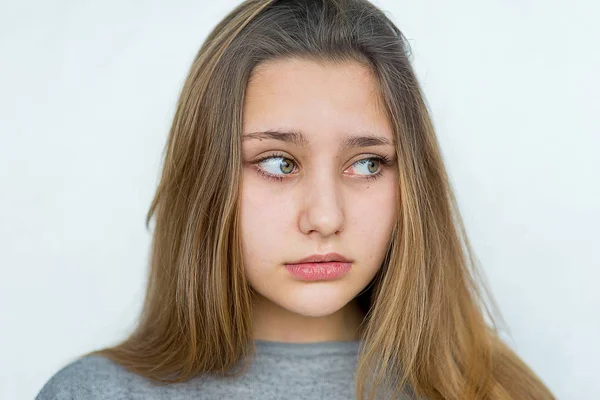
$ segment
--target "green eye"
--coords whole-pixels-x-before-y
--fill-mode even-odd
[[[375,157],[371,157],[373,158],[367,158],[359,161],[355,164],[365,165],[366,163],[368,171],[372,173],[376,173],[378,169],[379,164],[381,160]]]
[[[257,172],[266,178],[279,181],[283,181],[286,175],[294,173],[295,161],[286,157],[282,154],[272,154],[253,163],[258,165]],[[390,166],[393,160],[385,156],[371,156],[355,162],[352,167],[355,168],[366,167],[366,171],[354,175],[358,175],[360,179],[374,180],[382,176],[382,166]]]
[[[291,160],[284,158],[283,159],[282,163],[281,161],[280,167],[281,171],[287,174],[291,173],[293,170],[293,163]]]
[[[276,175],[280,173],[289,174],[293,172],[294,166],[294,162],[288,158],[283,157],[279,156],[271,156],[262,160],[258,163],[269,174]]]

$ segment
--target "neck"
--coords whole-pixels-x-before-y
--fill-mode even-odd
[[[361,339],[362,329],[361,323],[364,319],[364,314],[355,299],[333,314],[318,317],[302,315],[292,312],[272,302],[259,294],[253,293],[253,335],[256,340],[303,343],[330,341],[355,341]]]

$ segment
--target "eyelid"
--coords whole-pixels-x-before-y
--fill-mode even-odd
[[[260,158],[253,162],[253,164],[256,164],[268,159],[275,158],[283,158],[288,159],[292,161],[297,164],[298,164],[296,160],[293,157],[285,155],[286,154],[276,152],[276,153],[269,154]]]
[[[395,160],[394,156],[390,157],[383,154],[370,153],[366,153],[357,157],[360,157],[350,163],[350,167],[360,161],[371,158],[376,158],[381,159],[382,164],[387,165],[391,164]],[[260,157],[251,164],[257,164],[268,159],[275,158],[284,158],[290,160],[300,167],[301,164],[293,157],[280,152],[277,152]]]

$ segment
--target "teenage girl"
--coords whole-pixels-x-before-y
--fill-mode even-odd
[[[444,165],[423,93],[410,63],[410,49],[401,31],[377,8],[366,0],[247,0],[227,15],[212,31],[196,56],[181,93],[165,150],[162,176],[146,219],[155,221],[148,286],[143,311],[136,329],[122,342],[78,358],[56,373],[38,394],[38,400],[63,399],[463,399],[554,399],[543,383],[499,338],[492,312],[493,302],[484,289]]]

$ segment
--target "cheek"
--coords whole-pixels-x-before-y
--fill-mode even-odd
[[[258,267],[260,263],[268,263],[279,262],[277,250],[289,245],[289,232],[286,232],[292,213],[290,205],[290,200],[285,197],[264,189],[264,185],[248,182],[248,185],[242,187],[240,203],[241,229],[244,257],[249,267],[254,268]]]
[[[387,220],[392,219],[396,211],[397,199],[397,189],[393,176],[387,177],[386,181],[379,185],[370,185],[361,193],[356,196],[360,196],[360,201],[350,203],[357,214],[365,220],[373,220],[375,216]],[[376,223],[378,221],[372,221]]]
[[[354,234],[352,236],[355,248],[365,249],[366,254],[364,254],[367,259],[376,258],[385,250],[389,241],[397,216],[397,200],[395,186],[391,185],[384,188],[379,188],[371,192],[368,190],[362,194],[361,200],[353,203],[351,214],[346,222],[348,227],[352,226]]]

